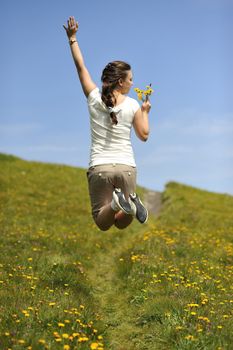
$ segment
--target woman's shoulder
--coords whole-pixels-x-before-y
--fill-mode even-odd
[[[89,94],[87,97],[87,100],[88,104],[102,97],[101,96],[101,95],[98,87],[96,86]]]
[[[130,105],[133,109],[135,113],[140,107],[140,105],[137,100],[129,96],[127,96],[127,101],[128,105]]]

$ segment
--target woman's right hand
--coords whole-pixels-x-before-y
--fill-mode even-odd
[[[67,23],[68,27],[67,28],[64,24],[63,26],[66,31],[66,33],[69,39],[72,37],[75,37],[76,33],[78,29],[78,22],[76,22],[74,17],[72,16],[71,15],[67,21]]]

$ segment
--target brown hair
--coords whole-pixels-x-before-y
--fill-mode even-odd
[[[123,61],[114,61],[107,64],[102,73],[101,80],[103,84],[102,85],[102,93],[101,97],[106,106],[113,108],[116,103],[116,99],[113,93],[113,91],[117,86],[120,78],[124,80],[127,76],[127,71],[131,70],[131,66],[127,63]],[[110,116],[112,120],[112,123],[116,125],[118,122],[116,115],[113,111],[110,110]]]

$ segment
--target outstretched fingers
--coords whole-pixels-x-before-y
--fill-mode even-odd
[[[64,30],[65,29],[68,36],[72,35],[76,33],[78,29],[78,23],[73,16],[70,16],[67,21],[67,27],[64,23],[63,26]]]

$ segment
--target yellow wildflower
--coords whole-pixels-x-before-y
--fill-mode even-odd
[[[154,92],[152,88],[151,89],[151,84],[146,86],[147,90],[142,90],[138,88],[134,88],[134,90],[137,94],[138,99],[143,101],[144,103],[144,95],[147,101],[148,97],[149,96]]]
[[[25,344],[25,340],[21,339],[19,341],[18,339],[18,344]]]
[[[88,341],[89,338],[85,336],[84,337],[80,337],[78,338],[78,342],[83,342]]]
[[[186,338],[184,339],[191,340],[193,340],[191,341],[195,340],[194,336],[192,335],[188,335],[184,337]]]
[[[59,328],[60,327],[64,327],[65,325],[62,323],[58,323]]]
[[[62,334],[62,336],[63,338],[68,339],[69,338],[69,334],[66,333]]]
[[[200,305],[193,303],[189,303],[191,304],[187,304],[187,306],[192,307],[198,307]]]

